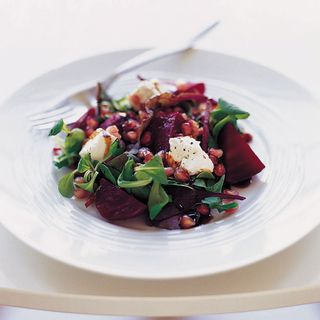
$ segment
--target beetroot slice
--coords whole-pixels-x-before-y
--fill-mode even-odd
[[[120,220],[132,218],[147,213],[147,207],[146,205],[127,193],[127,192],[117,187],[105,179],[101,179],[100,183],[100,187],[96,194],[96,207],[99,212],[101,216],[108,220]]]
[[[218,138],[218,143],[219,147],[223,150],[223,161],[226,171],[226,182],[231,184],[235,184],[249,179],[263,170],[265,166],[260,160],[250,147],[244,140],[241,135],[237,130],[231,123],[227,123],[220,132]]]
[[[78,120],[71,125],[71,129],[78,128],[85,130],[87,125],[87,119],[90,118],[95,118],[96,116],[96,109],[94,108],[90,108],[86,113],[81,116]]]
[[[153,141],[153,145],[152,143],[151,150],[156,153],[162,150],[167,151],[169,150],[169,139],[176,136],[180,131],[181,124],[185,121],[180,112],[174,112],[169,114],[164,115],[154,116],[150,124],[149,128],[152,133]]]

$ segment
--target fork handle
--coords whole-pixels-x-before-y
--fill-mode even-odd
[[[150,63],[157,60],[186,51],[192,48],[195,43],[212,29],[220,22],[216,21],[195,35],[187,41],[181,44],[171,46],[155,48],[142,53],[117,67],[108,78],[107,78],[102,82],[105,89],[107,90],[116,79],[120,76],[127,73],[132,71],[142,66]]]

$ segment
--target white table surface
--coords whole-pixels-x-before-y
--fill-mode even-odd
[[[294,79],[310,90],[316,97],[320,98],[320,21],[319,16],[320,4],[319,0],[291,1],[255,1],[251,0],[235,1],[223,0],[211,1],[201,0],[193,1],[101,0],[28,0],[0,0],[0,102],[30,80],[45,72],[77,59],[113,50],[157,45],[167,41],[169,35],[174,39],[180,34],[184,35],[218,17],[223,24],[199,43],[199,47],[234,55],[266,65]],[[0,227],[1,250],[0,261],[0,303],[38,308],[79,312],[106,313],[115,314],[112,303],[102,299],[110,294],[106,287],[108,282],[95,275],[72,269],[34,252]],[[318,227],[313,233],[283,253],[250,267],[212,279],[214,286],[204,283],[198,294],[210,296],[215,308],[208,306],[205,312],[221,312],[246,310],[315,302],[320,300],[320,265],[319,252],[320,230]],[[135,287],[135,283],[118,288],[114,295],[123,296]],[[49,295],[44,302],[27,292],[35,291]],[[81,298],[77,305],[71,306],[75,296]],[[0,210],[6,210],[7,203],[0,203]],[[69,308],[61,303],[63,299],[70,302]],[[186,285],[186,296],[191,292]],[[132,307],[132,313],[140,314]],[[49,294],[56,294],[51,300]],[[86,279],[85,287],[81,280]],[[68,278],[67,283],[62,280]]]

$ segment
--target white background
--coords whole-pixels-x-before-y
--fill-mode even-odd
[[[78,59],[112,50],[140,47],[151,47],[184,37],[212,20],[218,19],[222,22],[220,26],[199,43],[199,47],[234,55],[268,66],[296,80],[320,99],[320,0],[291,1],[283,0],[244,0],[240,1],[220,0],[107,0],[0,0],[0,103],[25,83],[43,73]],[[237,319],[271,319],[275,320],[284,318],[297,319],[311,320],[320,318],[319,306],[310,306],[249,315],[225,316],[215,316],[210,319],[232,320]],[[14,309],[2,308],[0,312],[0,319],[63,319],[65,316],[54,314],[37,314]],[[66,316],[71,319],[85,319],[78,316]],[[88,317],[88,319],[102,319],[102,317]]]

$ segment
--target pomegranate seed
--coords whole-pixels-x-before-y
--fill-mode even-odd
[[[85,132],[85,133],[88,138],[93,134],[95,130],[92,128],[87,126]]]
[[[166,167],[164,168],[166,176],[168,176],[168,177],[173,175],[174,173],[174,168],[170,167]]]
[[[137,132],[133,131],[127,131],[129,132],[125,132],[123,135],[125,140],[126,140],[132,143],[136,143],[138,138],[138,136]]]
[[[81,184],[79,183],[84,183],[85,182],[83,177],[79,176],[75,178],[74,181],[76,183]]]
[[[183,229],[188,229],[194,227],[196,223],[193,219],[186,215],[182,216],[182,217],[180,221],[180,227]]]
[[[217,164],[216,166],[215,164],[214,171],[215,175],[218,176],[223,176],[225,173],[225,168],[223,164]]]
[[[199,127],[198,123],[194,120],[190,120],[189,122],[192,128],[192,137],[196,138],[197,136],[198,138],[199,132]]]
[[[148,162],[149,161],[154,157],[153,153],[149,151],[150,152],[147,152],[144,158],[144,163]]]
[[[210,148],[208,151],[209,156],[211,155],[217,157],[217,158],[221,158],[223,154],[223,151],[220,149]]]
[[[184,122],[186,123],[182,123],[181,128],[181,130],[184,136],[190,136],[192,134],[193,130],[192,129],[192,125],[188,122]]]
[[[253,136],[249,133],[242,133],[242,138],[248,143],[249,143],[253,140]]]
[[[89,117],[86,121],[87,126],[95,130],[96,129],[97,129],[99,125],[98,121],[93,118]]]
[[[143,133],[142,137],[140,143],[141,141],[141,145],[145,146],[149,146],[151,144],[152,136],[151,132],[149,131],[147,131]]]
[[[90,192],[82,189],[80,188],[76,188],[74,191],[74,196],[79,199],[83,199],[88,197],[90,194]]]
[[[201,215],[208,216],[210,213],[210,209],[207,205],[203,204],[201,204],[197,206],[196,211]]]
[[[176,168],[174,172],[174,176],[177,181],[184,182],[188,182],[190,179],[189,173],[184,169],[180,167],[179,167],[177,168]]]
[[[56,156],[60,154],[61,148],[55,147],[53,149],[53,154]]]
[[[218,158],[216,156],[210,155],[209,156],[210,159],[214,165],[218,164]]]
[[[124,131],[129,131],[137,128],[139,125],[138,121],[137,121],[133,119],[128,119],[130,120],[125,121],[122,126]]]

